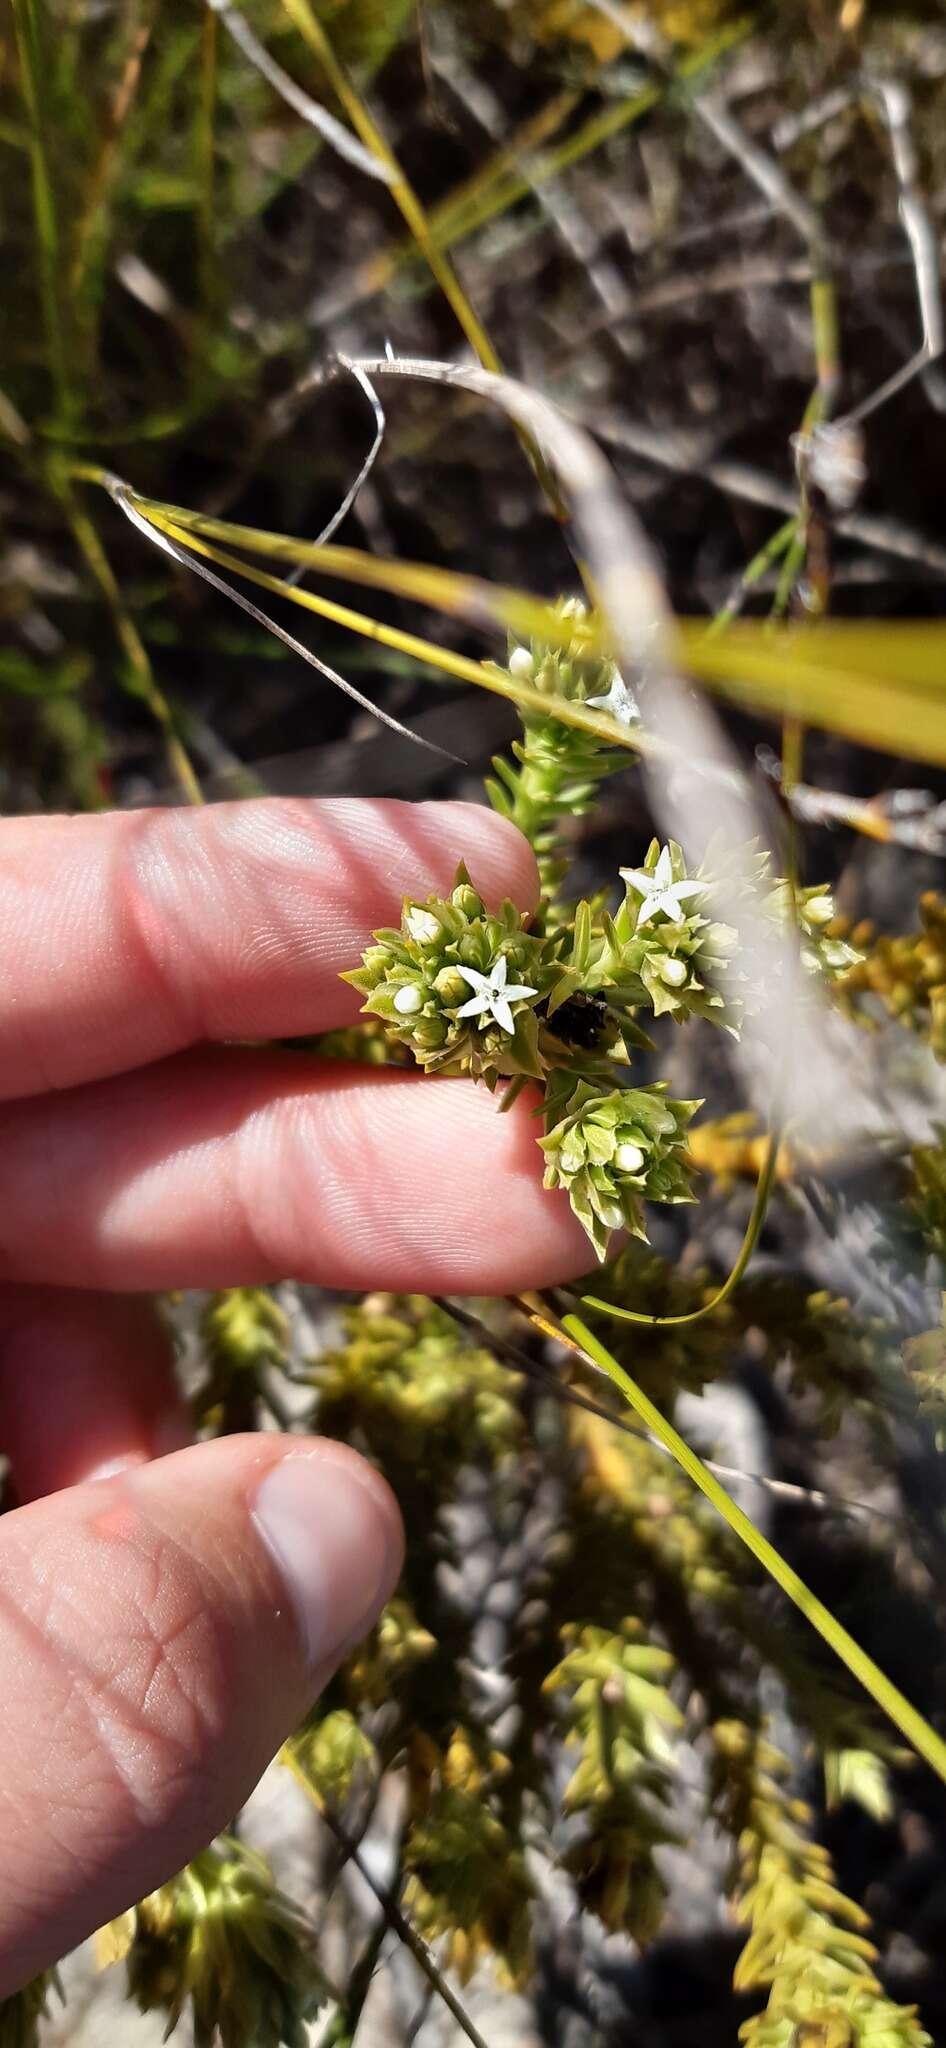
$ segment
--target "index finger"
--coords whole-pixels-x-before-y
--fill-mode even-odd
[[[481,806],[455,802],[413,804],[393,801],[263,799],[196,809],[8,820],[0,824],[0,1100],[35,1094],[122,1072],[202,1041],[301,1036],[345,1023],[357,1014],[359,998],[338,977],[356,962],[370,930],[397,920],[402,896],[446,891],[462,858],[487,901],[508,895],[528,910],[538,898],[537,874],[531,850],[515,828]]]

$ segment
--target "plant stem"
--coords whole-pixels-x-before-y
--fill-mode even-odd
[[[154,675],[147,652],[124,602],[112,568],[92,521],[76,499],[68,480],[60,475],[55,478],[53,486],[59,498],[75,540],[108,606],[119,642],[128,664],[128,685],[146,704],[161,728],[169,766],[188,803],[201,804],[202,797],[198,780],[185,748],[174,728],[171,709]]]
[[[946,1784],[946,1744],[747,1516],[672,1425],[578,1315],[565,1315],[562,1326],[591,1362],[612,1380],[644,1423],[670,1451],[682,1469],[859,1682],[941,1780]]]

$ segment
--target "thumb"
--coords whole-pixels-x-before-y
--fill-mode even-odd
[[[104,1922],[167,1879],[231,1820],[282,1741],[299,1721],[350,1645],[370,1627],[395,1584],[401,1561],[401,1522],[389,1490],[368,1465],[340,1444],[248,1435],[200,1445],[116,1476],[40,1500],[0,1518],[0,1696],[4,1700],[0,1777],[0,1998],[17,1988]]]

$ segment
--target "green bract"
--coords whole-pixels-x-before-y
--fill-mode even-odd
[[[643,1199],[677,1203],[693,1200],[686,1154],[686,1127],[700,1103],[674,1100],[666,1096],[664,1083],[637,1089],[616,1089],[604,1094],[590,1084],[580,1081],[564,1102],[564,1114],[556,1118],[555,1100],[550,1097],[548,1113],[552,1125],[540,1143],[546,1156],[545,1186],[567,1188],[572,1207],[593,1243],[598,1258],[604,1260],[612,1231],[624,1229],[644,1238]]]

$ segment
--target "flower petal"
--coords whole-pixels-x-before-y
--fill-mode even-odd
[[[458,963],[457,970],[469,985],[482,995],[488,997],[491,989],[491,978],[478,971]]]
[[[480,991],[454,1013],[459,1020],[468,1016],[476,1017],[488,1014],[490,1008],[488,991]]]
[[[493,1017],[502,1030],[509,1035],[513,1035],[515,1030],[515,1022],[508,1001],[503,993],[499,992],[494,997],[491,1007]]]

